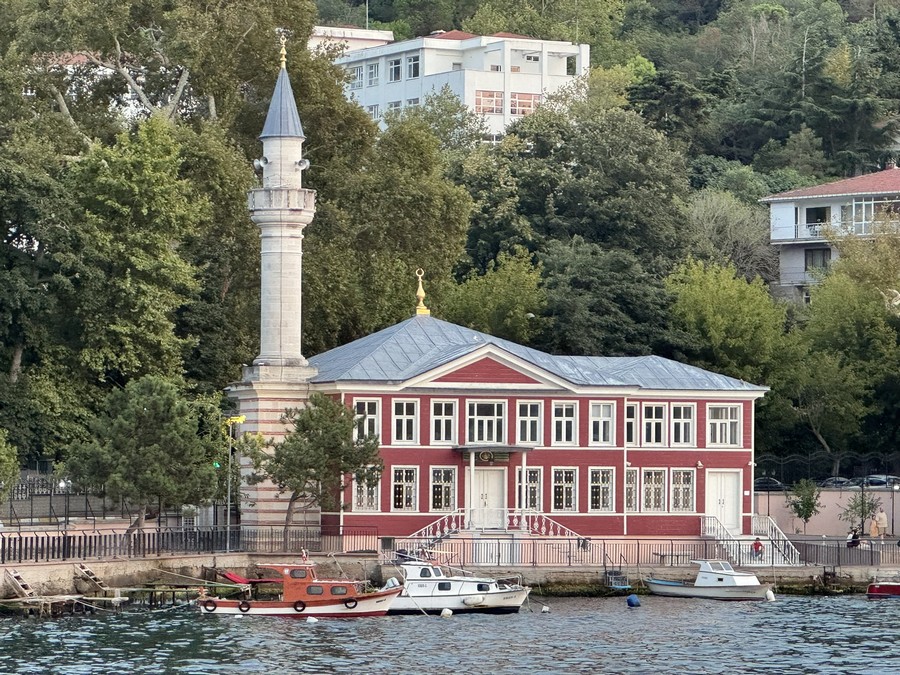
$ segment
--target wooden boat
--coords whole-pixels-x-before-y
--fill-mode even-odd
[[[686,582],[651,578],[644,581],[652,594],[672,597],[701,598],[721,600],[772,600],[774,596],[769,586],[760,583],[755,574],[735,571],[727,561],[719,560],[696,560],[692,562],[701,566],[693,584]]]
[[[900,579],[896,579],[882,581],[874,580],[867,586],[867,598],[872,599],[895,599],[900,600]]]
[[[332,618],[349,618],[386,615],[393,602],[403,589],[397,582],[378,590],[368,589],[368,582],[344,579],[320,579],[316,577],[314,563],[303,562],[299,564],[275,564],[258,566],[276,573],[271,581],[280,581],[283,588],[280,598],[272,600],[226,599],[202,594],[196,599],[202,614],[220,614],[235,615]]]
[[[389,614],[405,614],[420,613],[441,614],[446,608],[456,613],[491,613],[498,614],[518,612],[531,591],[530,587],[522,585],[520,579],[504,579],[446,574],[441,566],[427,560],[407,559],[396,564],[404,578],[401,595],[390,605]]]

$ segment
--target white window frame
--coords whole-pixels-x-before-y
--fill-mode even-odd
[[[707,404],[707,447],[741,447],[742,431],[741,427],[743,406],[739,404]],[[735,414],[714,419],[712,411],[728,411]],[[718,439],[726,437],[724,442]]]
[[[397,445],[414,445],[418,443],[419,411],[419,404],[418,400],[412,399],[395,399],[391,401],[392,419],[392,444]],[[397,409],[398,404],[404,406],[403,410],[399,415]],[[398,423],[402,423],[402,427],[398,427]],[[410,405],[412,412],[409,412]],[[402,434],[397,432],[402,430]]]
[[[398,58],[394,59],[387,60],[388,82],[400,82],[402,79],[402,58]]]
[[[642,446],[646,447],[651,446],[655,447],[664,446],[666,442],[666,421],[667,414],[666,405],[662,403],[643,403],[641,407],[642,409]],[[648,416],[648,410],[653,410],[653,416]],[[657,412],[661,414],[661,418],[656,416]]]
[[[634,513],[640,511],[640,491],[639,470],[636,468],[626,468],[625,473],[625,484],[624,507],[625,511]]]
[[[543,467],[537,467],[525,466],[526,476],[528,480],[525,486],[525,502],[524,509],[538,512],[542,512],[542,489]],[[520,465],[516,472],[517,479],[516,506],[517,509],[522,509],[522,468]]]
[[[366,73],[366,87],[378,86],[379,82],[379,62],[367,64]]]
[[[373,484],[358,480],[358,478],[354,477],[353,486],[353,497],[354,495],[353,508],[353,512],[378,512],[381,510],[380,505],[380,479]]]
[[[457,507],[457,487],[458,483],[457,478],[457,467],[453,466],[431,466],[429,469],[430,483],[429,488],[429,506],[431,512],[453,512]],[[442,487],[441,498],[449,501],[449,504],[439,507],[435,506],[435,490],[436,486]],[[450,479],[445,481],[445,476],[439,476],[439,480],[435,481],[435,472],[450,473]]]
[[[407,73],[407,79],[415,79],[420,77],[421,71],[421,62],[420,55],[416,54],[417,55],[411,55],[406,57]]]
[[[392,101],[387,103],[387,110],[390,111],[394,110],[398,110],[402,108],[402,102],[400,101]]]
[[[667,470],[663,468],[646,467],[641,469],[641,483],[640,502],[641,512],[650,513],[661,513],[666,511],[667,507]],[[660,479],[660,482],[656,481],[648,482],[648,474],[652,474]],[[653,489],[653,494],[649,493]]]
[[[393,466],[391,469],[391,512],[418,512],[418,492],[419,470],[419,466]],[[398,485],[402,490],[402,499],[403,505],[397,507],[396,502]],[[406,472],[412,472],[412,480],[410,480]],[[398,480],[397,472],[403,472]]]
[[[695,446],[696,442],[696,406],[693,404],[686,404],[678,403],[671,405],[670,420],[671,428],[670,430],[671,446]],[[685,411],[689,411],[689,417],[683,417]]]
[[[380,418],[379,413],[380,401],[377,399],[368,399],[360,398],[354,400],[354,409],[356,416],[356,424],[354,428],[354,440],[360,440],[360,433],[364,432],[363,438],[369,438],[380,437]]]
[[[688,468],[672,468],[670,471],[670,490],[669,503],[671,512],[688,513],[692,513],[696,512],[696,470]]]
[[[377,104],[373,104],[366,107],[366,111],[370,116],[372,120],[378,120],[380,117],[380,106]]]
[[[628,447],[636,447],[639,443],[639,404],[632,403],[625,406],[625,415],[624,444]]]
[[[431,411],[431,443],[434,445],[452,445],[456,443],[457,435],[457,401],[453,400],[437,399],[432,399],[430,403]],[[442,406],[439,415],[436,406]],[[447,415],[447,406],[450,406],[450,411]]]
[[[577,467],[561,467],[553,466],[551,470],[552,489],[551,494],[551,512],[556,513],[578,513],[578,471]],[[558,488],[560,488],[562,493],[563,506],[557,508],[557,502]],[[565,480],[559,483],[557,473],[564,474],[560,477],[565,478],[571,475],[571,481]]]
[[[516,422],[517,444],[532,446],[541,445],[543,441],[543,426],[542,422],[543,412],[543,401],[530,401],[520,400],[516,402],[516,409],[517,417]],[[523,407],[525,407],[525,415],[523,415]]]
[[[420,102],[420,100],[417,96],[416,98],[410,98],[406,100],[406,106],[408,107],[412,107],[419,106]]]
[[[589,467],[588,484],[588,508],[590,512],[599,513],[608,513],[615,512],[615,469],[612,467]],[[595,507],[595,493],[599,493],[600,507]]]
[[[506,401],[496,400],[478,400],[472,399],[466,401],[466,431],[468,444],[495,445],[502,445],[505,441],[506,435],[506,414],[507,406]],[[495,413],[491,415],[483,415],[477,414],[478,407],[485,405],[494,406]],[[483,425],[482,432],[478,432],[479,422]],[[492,433],[486,431],[488,427],[492,429]],[[499,407],[499,416],[496,412]]]
[[[363,65],[358,65],[356,66],[352,66],[348,68],[348,72],[350,75],[350,82],[349,86],[350,90],[357,90],[363,87]]]
[[[552,406],[553,431],[552,440],[552,446],[578,446],[578,403],[571,401],[553,401]]]
[[[590,417],[588,442],[590,446],[599,447],[609,447],[615,445],[615,418],[616,410],[615,403],[611,401],[589,401]]]

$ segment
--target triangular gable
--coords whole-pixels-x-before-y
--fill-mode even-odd
[[[461,367],[433,380],[434,382],[461,383],[482,383],[501,384],[505,383],[514,384],[532,384],[537,385],[543,383],[490,357],[485,357]]]

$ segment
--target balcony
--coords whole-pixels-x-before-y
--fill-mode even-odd
[[[773,233],[771,240],[772,244],[779,244],[801,242],[825,242],[830,238],[851,235],[868,236],[880,231],[888,230],[895,231],[900,230],[900,221],[871,220],[852,222],[848,221],[824,223],[798,223],[794,225],[793,237],[781,238]]]

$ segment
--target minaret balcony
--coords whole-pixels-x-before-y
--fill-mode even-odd
[[[250,190],[248,194],[248,207],[251,212],[270,210],[304,210],[313,211],[315,207],[315,191],[302,188],[261,188]]]

